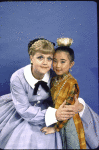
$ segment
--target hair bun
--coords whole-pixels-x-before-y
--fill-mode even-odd
[[[71,46],[73,42],[73,39],[69,38],[58,38],[57,41],[58,46]]]

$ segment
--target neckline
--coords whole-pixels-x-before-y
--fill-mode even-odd
[[[24,76],[29,85],[34,89],[35,85],[38,81],[43,81],[47,83],[48,83],[50,76],[50,71],[46,73],[42,79],[43,80],[39,80],[35,78],[32,74],[31,69],[31,64],[30,64],[24,67]]]

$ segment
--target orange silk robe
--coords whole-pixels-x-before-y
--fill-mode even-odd
[[[69,73],[69,74],[66,75],[66,73],[63,77],[59,77],[57,76],[52,78],[51,83],[51,94],[54,105],[55,108],[58,109],[60,105],[64,102],[65,99],[66,101],[66,105],[73,105],[75,103],[74,96],[76,93],[78,98],[79,94],[79,87],[76,79]],[[84,149],[86,148],[86,144],[84,131],[82,122],[80,117],[78,113],[76,114],[75,114],[73,118],[75,125],[78,136],[79,141],[80,145],[80,149]],[[61,129],[68,120],[64,120],[66,121],[58,121],[55,125],[55,127],[56,131],[60,131]]]

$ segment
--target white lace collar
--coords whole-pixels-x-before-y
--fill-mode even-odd
[[[36,79],[35,79],[32,74],[31,71],[31,64],[30,64],[24,67],[24,75],[26,80],[32,88],[34,88],[36,83],[39,81],[41,81]],[[46,73],[43,78],[42,81],[44,81],[48,83],[50,76],[50,71]]]

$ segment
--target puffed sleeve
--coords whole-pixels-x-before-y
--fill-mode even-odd
[[[15,106],[16,110],[22,118],[31,123],[35,125],[40,124],[44,124],[45,122],[45,117],[46,109],[41,111],[41,108],[36,106],[33,106],[29,103],[27,95],[24,89],[24,87],[22,83],[21,84],[21,80],[17,75],[14,79],[12,78],[11,77],[10,82],[11,94],[13,101],[13,102]]]

